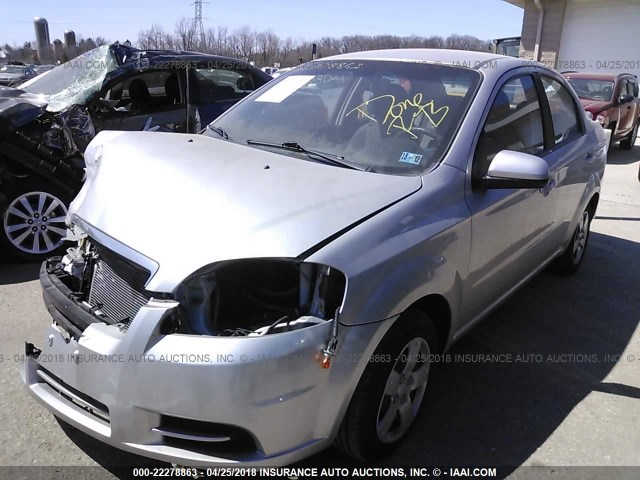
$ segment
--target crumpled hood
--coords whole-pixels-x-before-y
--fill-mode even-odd
[[[17,88],[5,87],[0,87],[0,117],[5,118],[15,129],[31,121],[36,118],[44,112],[48,103],[47,97],[44,95],[28,93]]]
[[[584,109],[593,113],[602,111],[607,109],[612,106],[612,102],[593,100],[583,99],[579,99],[581,104]]]
[[[366,217],[420,189],[421,177],[404,177],[362,172],[273,153],[200,135],[142,132],[103,132],[96,136],[87,149],[85,160],[102,150],[102,159],[96,176],[88,180],[68,212],[73,222],[75,216],[114,239],[157,263],[159,267],[146,288],[153,291],[172,291],[180,281],[200,268],[219,261],[242,258],[273,257],[296,257],[326,239]]]

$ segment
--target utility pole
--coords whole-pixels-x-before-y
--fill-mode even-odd
[[[193,18],[194,26],[194,33],[198,43],[198,47],[200,48],[204,45],[205,37],[203,22],[202,17],[202,10],[203,0],[194,0],[195,9],[194,20]]]

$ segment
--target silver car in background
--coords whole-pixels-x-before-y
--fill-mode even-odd
[[[336,442],[344,452],[361,459],[373,459],[399,445],[415,421],[425,394],[433,355],[445,350],[523,284],[548,265],[563,273],[574,273],[583,261],[591,221],[596,211],[608,146],[602,127],[586,118],[572,89],[556,71],[513,58],[481,53],[443,50],[390,50],[341,55],[303,65],[258,90],[217,119],[200,135],[142,132],[101,132],[86,150],[87,182],[69,209],[68,224],[78,243],[63,257],[44,262],[41,273],[45,304],[53,320],[37,346],[28,342],[22,376],[32,395],[70,424],[115,447],[181,465],[283,465],[302,459]]]

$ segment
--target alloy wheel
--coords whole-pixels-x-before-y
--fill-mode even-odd
[[[26,253],[36,255],[45,254],[56,250],[62,243],[66,235],[65,220],[67,209],[63,202],[55,196],[46,192],[34,191],[20,195],[10,203],[4,216],[3,226],[6,237],[15,248]]]
[[[392,443],[399,439],[408,431],[418,412],[423,399],[427,384],[430,365],[430,351],[428,343],[424,338],[416,337],[408,342],[397,359],[388,377],[383,395],[378,409],[377,424],[377,435],[382,443]]]
[[[575,233],[575,236],[573,244],[573,260],[575,264],[579,263],[581,259],[585,249],[588,235],[589,231],[589,211],[584,211],[581,217]]]

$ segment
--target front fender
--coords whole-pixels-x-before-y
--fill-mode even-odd
[[[347,276],[347,285],[341,320],[344,324],[357,325],[384,320],[400,314],[425,295],[436,294],[444,296],[450,304],[453,324],[457,316],[458,306],[461,301],[459,283],[467,275],[471,237],[470,212],[464,198],[465,173],[453,167],[442,165],[423,179],[425,186],[419,191],[359,225],[320,250],[305,260],[335,266]]]

